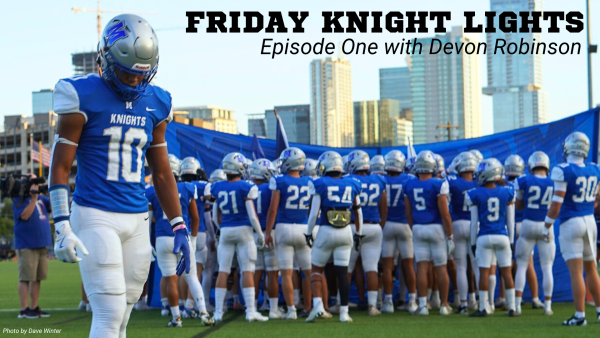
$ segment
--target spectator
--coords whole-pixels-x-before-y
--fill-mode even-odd
[[[49,198],[40,195],[37,184],[30,187],[30,196],[22,199],[18,197],[13,199],[14,230],[15,248],[17,252],[19,276],[19,284],[18,289],[21,306],[21,310],[17,318],[30,318],[49,317],[50,314],[41,310],[38,304],[40,289],[40,281],[46,280],[48,267],[47,254],[47,246],[53,245],[50,232],[49,214],[51,210]],[[28,307],[28,294],[30,302]]]

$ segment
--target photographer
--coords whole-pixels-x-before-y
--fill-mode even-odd
[[[15,248],[17,252],[19,276],[19,284],[18,288],[21,308],[18,318],[29,318],[50,317],[49,313],[42,311],[38,305],[38,301],[40,290],[40,282],[47,278],[48,263],[47,258],[47,246],[53,245],[50,232],[49,213],[51,211],[50,202],[47,197],[39,195],[39,188],[37,184],[32,184],[28,191],[23,197],[13,197],[13,204]],[[28,307],[28,293],[30,302]],[[29,178],[35,178],[34,174]]]

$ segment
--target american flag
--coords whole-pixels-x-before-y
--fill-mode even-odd
[[[37,142],[32,142],[31,147],[31,157],[32,161],[39,162],[40,162],[40,155],[39,150],[41,147],[41,151],[42,165],[45,167],[50,167],[51,154],[50,150],[42,146]]]

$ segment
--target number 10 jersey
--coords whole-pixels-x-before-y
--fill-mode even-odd
[[[155,127],[164,121],[168,123],[171,119],[171,98],[169,92],[150,84],[137,101],[125,102],[112,92],[97,74],[59,80],[54,91],[54,111],[58,114],[67,114],[78,113],[84,115],[85,121],[76,154],[77,164],[76,188],[72,199],[79,205],[117,213],[139,213],[148,211],[148,204],[145,194],[144,173],[145,153],[152,141],[152,134]]]

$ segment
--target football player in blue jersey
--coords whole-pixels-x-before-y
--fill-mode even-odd
[[[421,151],[414,160],[413,170],[419,178],[406,181],[403,187],[407,220],[412,229],[415,256],[417,263],[417,285],[419,300],[419,308],[412,313],[416,315],[428,315],[427,302],[427,275],[429,268],[429,263],[432,259],[437,272],[441,303],[440,314],[447,315],[451,313],[448,301],[449,282],[446,266],[449,254],[453,251],[454,247],[451,218],[449,213],[447,200],[448,190],[448,183],[444,180],[432,177],[437,174],[437,163],[431,151]]]
[[[451,205],[451,213],[455,247],[453,254],[457,272],[457,286],[459,294],[460,306],[454,311],[459,314],[468,314],[467,304],[468,288],[469,288],[467,271],[470,248],[470,212],[465,200],[465,194],[470,190],[476,187],[476,183],[473,178],[473,174],[477,167],[477,159],[469,152],[464,152],[459,155],[454,167],[456,171],[457,175],[451,175],[447,176],[447,180],[449,187],[449,194]],[[470,295],[470,301],[475,302],[475,295],[474,293]]]
[[[279,291],[278,274],[279,268],[275,251],[271,248],[265,246],[258,251],[256,266],[254,275],[256,292],[258,297],[260,281],[265,270],[267,274],[267,283],[269,304],[270,306],[269,318],[274,319],[280,319],[285,315],[279,310],[278,303]],[[254,201],[258,217],[262,230],[266,231],[267,214],[270,204],[272,192],[269,188],[269,182],[275,171],[274,165],[267,159],[257,159],[248,169],[250,179],[255,183],[258,189],[258,197]],[[258,237],[257,233],[254,237]]]
[[[543,277],[543,284],[545,301],[544,306],[544,314],[552,316],[551,301],[554,284],[552,270],[556,249],[553,229],[549,233],[549,242],[544,241],[542,235],[544,224],[544,219],[550,206],[553,193],[553,182],[548,176],[550,165],[549,157],[543,151],[536,151],[529,158],[527,163],[530,175],[519,177],[515,182],[516,199],[516,208],[524,211],[523,220],[520,230],[520,235],[516,243],[517,270],[515,279],[516,301],[516,311],[521,313],[521,302],[525,281],[526,272],[531,265],[531,260],[534,247],[537,243]]]
[[[242,290],[246,308],[246,320],[250,322],[257,321],[265,321],[269,320],[256,311],[254,281],[253,273],[257,256],[257,246],[264,247],[264,236],[255,209],[253,200],[258,197],[258,189],[254,183],[240,179],[246,174],[245,157],[239,153],[235,152],[226,155],[222,162],[223,171],[227,176],[227,180],[214,183],[211,187],[211,195],[215,200],[213,208],[213,221],[220,230],[220,235],[217,254],[219,266],[219,272],[215,288],[215,296],[216,310],[213,318],[217,322],[222,321],[224,301],[227,291],[227,281],[231,268],[233,257],[236,251],[243,282]],[[252,230],[256,232],[257,236],[256,243]]]
[[[562,255],[569,269],[575,308],[576,312],[571,318],[564,321],[562,325],[577,326],[588,325],[585,316],[585,301],[586,287],[583,277],[583,271],[585,271],[587,285],[596,305],[597,318],[600,322],[600,279],[597,272],[595,261],[596,257],[594,244],[597,239],[597,231],[593,215],[598,196],[598,182],[600,178],[600,169],[596,164],[584,162],[588,155],[590,148],[590,142],[587,136],[580,132],[574,132],[567,137],[563,145],[564,153],[567,162],[552,168],[551,178],[554,182],[554,195],[547,215],[544,221],[545,225],[542,235],[546,241],[550,241],[550,229],[556,218],[560,216],[560,225],[559,242]]]
[[[512,247],[514,232],[514,199],[515,193],[514,188],[496,185],[504,179],[504,169],[501,163],[494,157],[480,162],[476,174],[479,187],[468,191],[465,197],[466,203],[470,207],[471,219],[471,240],[472,250],[475,254],[480,271],[479,288],[479,310],[469,316],[474,317],[484,317],[491,312],[488,296],[489,280],[490,268],[492,264],[493,256],[495,256],[503,279],[509,308],[508,315],[512,317],[521,315],[515,311],[515,293],[511,267],[512,261]]]
[[[150,83],[158,68],[158,39],[149,24],[141,17],[124,13],[110,20],[101,37],[98,47],[98,60],[100,75],[93,74],[59,80],[55,87],[53,100],[54,110],[59,116],[52,156],[49,192],[53,208],[56,233],[55,253],[58,259],[67,262],[80,262],[81,275],[93,312],[90,337],[124,337],[131,310],[141,293],[149,271],[151,254],[148,226],[148,202],[144,195],[144,161],[147,156],[158,198],[175,234],[174,253],[182,252],[178,273],[189,272],[190,266],[188,230],[183,219],[175,181],[169,166],[165,140],[166,125],[172,118],[171,96],[168,92]],[[79,162],[71,213],[69,209],[69,173],[76,155]]]
[[[398,150],[392,150],[384,157],[385,163],[384,169],[387,173],[386,180],[386,194],[388,206],[387,221],[383,230],[382,258],[383,268],[384,300],[382,305],[381,312],[394,313],[394,308],[392,299],[393,287],[393,280],[392,273],[394,265],[394,256],[400,252],[402,274],[408,289],[408,308],[409,312],[413,312],[417,309],[416,300],[416,278],[414,270],[414,251],[412,239],[413,235],[406,218],[406,212],[404,200],[402,193],[403,187],[407,180],[414,179],[414,177],[406,174],[403,174],[406,162],[405,156]],[[404,302],[405,296],[403,293],[399,298]]]
[[[184,300],[187,295],[178,295],[177,283],[178,279],[175,273],[178,260],[177,255],[173,254],[174,238],[167,218],[162,209],[153,186],[146,189],[146,197],[154,214],[156,230],[156,249],[158,265],[166,282],[168,300],[172,317],[168,324],[169,327],[182,327],[180,310],[177,302],[178,296]],[[196,307],[205,325],[209,325],[213,323],[206,310],[204,295],[197,277],[194,251],[197,237],[198,227],[200,221],[196,203],[198,197],[196,185],[186,182],[177,183],[184,221],[191,226],[191,248],[191,270],[183,275],[192,295]],[[172,173],[176,176],[180,174],[180,166],[179,159],[169,154]]]
[[[281,163],[280,170],[282,174],[271,178],[269,187],[272,191],[271,201],[267,216],[266,244],[275,248],[281,273],[283,293],[288,309],[283,319],[297,319],[296,308],[294,304],[292,276],[294,255],[296,256],[300,268],[306,277],[310,276],[311,272],[310,249],[305,242],[304,235],[307,227],[309,203],[309,183],[313,180],[308,177],[301,177],[300,172],[304,170],[306,157],[302,150],[293,147],[284,150],[280,155]],[[304,305],[306,311],[310,311],[311,307],[310,301],[306,301]],[[307,300],[311,299],[310,288],[304,296]],[[277,231],[273,235],[272,230],[276,227]]]
[[[357,252],[359,250],[362,237],[361,231],[362,219],[360,200],[360,182],[352,178],[346,177],[342,178],[343,162],[341,156],[333,151],[327,151],[319,157],[318,169],[322,177],[310,182],[310,192],[312,197],[310,214],[306,233],[304,234],[307,245],[312,247],[312,264],[311,285],[313,297],[313,307],[305,322],[311,322],[320,317],[325,313],[321,291],[323,280],[322,276],[325,266],[333,254],[334,270],[337,277],[340,296],[340,322],[351,322],[352,318],[349,315],[348,301],[350,288],[350,281],[348,277],[348,267],[354,239],[354,246]],[[352,212],[355,218],[356,232],[353,237],[351,227],[349,227]],[[320,227],[315,238],[313,231],[318,221]]]
[[[348,158],[347,169],[349,176],[361,182],[361,192],[360,196],[363,219],[362,233],[364,237],[361,245],[360,252],[353,251],[350,258],[349,273],[352,274],[359,255],[361,256],[363,269],[366,274],[367,287],[368,314],[371,316],[382,314],[376,307],[378,292],[378,265],[381,255],[382,250],[383,230],[387,217],[388,209],[387,205],[386,184],[384,176],[378,175],[369,175],[370,163],[369,155],[365,152],[361,150],[355,150],[349,154]],[[354,232],[355,225],[351,224]]]

